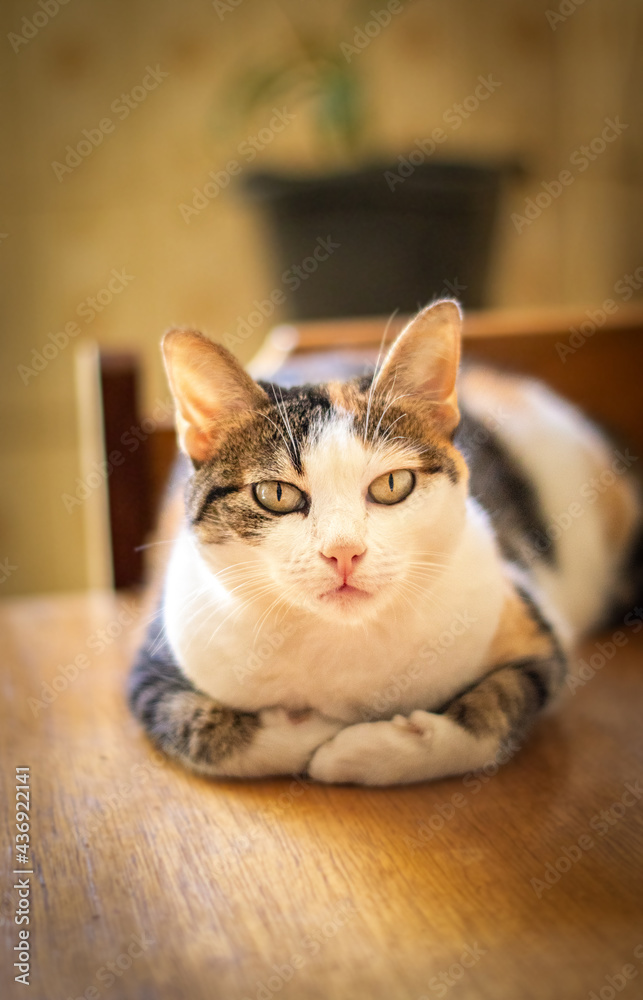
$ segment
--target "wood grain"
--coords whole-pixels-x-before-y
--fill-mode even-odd
[[[126,596],[96,595],[5,601],[0,610],[3,681],[2,770],[3,874],[2,878],[3,996],[59,1000],[75,997],[146,1000],[254,998],[384,1000],[450,995],[467,1000],[584,1000],[627,964],[635,966],[639,976],[620,994],[628,1000],[641,995],[643,958],[632,957],[643,936],[643,800],[611,808],[642,775],[643,640],[625,625],[626,644],[573,695],[557,715],[542,719],[528,744],[496,773],[466,782],[459,778],[407,788],[375,790],[315,786],[305,781],[216,782],[192,776],[156,755],[128,713],[123,694],[130,652],[142,615]],[[32,984],[29,991],[13,982],[12,949],[17,940],[13,875],[14,770],[30,765],[34,875],[31,881]],[[34,714],[29,704],[82,652],[89,662],[50,705]],[[530,880],[544,878],[548,863],[567,870],[538,896]],[[611,821],[601,836],[599,811],[608,809]],[[584,834],[593,838],[590,850],[573,849]],[[451,967],[453,987],[434,979]],[[105,964],[118,961],[127,968],[110,973]],[[602,657],[591,642],[586,654]],[[118,626],[119,614],[134,623]]]
[[[579,329],[583,323],[591,323],[581,331],[588,344],[596,333],[625,330],[643,330],[643,303],[629,303],[613,303],[617,307],[610,313],[605,313],[600,306],[584,309],[576,307],[508,308],[473,310],[465,314],[463,332],[465,341],[495,337],[520,338],[524,336],[556,336],[562,339],[568,338],[573,328]],[[296,351],[315,350],[346,346],[379,345],[386,329],[385,343],[392,341],[409,320],[410,316],[397,315],[390,318],[376,317],[298,322],[286,328],[296,334]]]

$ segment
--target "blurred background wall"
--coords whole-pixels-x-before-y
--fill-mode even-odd
[[[0,228],[2,303],[0,556],[3,594],[78,588],[87,583],[81,510],[64,506],[63,496],[74,492],[80,467],[74,350],[82,339],[141,352],[144,375],[143,414],[168,399],[158,351],[159,334],[172,323],[195,325],[221,341],[273,290],[275,280],[260,217],[239,191],[239,177],[187,219],[184,207],[237,152],[239,144],[267,124],[269,106],[231,129],[222,127],[231,83],[243,70],[285,52],[292,43],[288,8],[268,0],[113,0],[6,0],[2,7],[2,144]],[[393,161],[442,123],[445,112],[474,92],[480,75],[500,84],[439,148],[442,158],[519,161],[526,170],[508,189],[500,212],[490,297],[492,305],[601,304],[621,277],[643,264],[640,102],[643,6],[639,0],[494,0],[410,0],[398,4],[387,26],[352,56],[365,85],[369,144],[379,159]],[[312,134],[306,101],[275,100],[273,104],[297,116],[264,147],[252,166],[317,169],[328,164]],[[614,139],[534,221],[518,230],[514,216],[567,166],[574,151],[602,134],[606,118],[620,122]],[[292,6],[327,38],[352,44],[355,30],[388,5],[309,0]],[[281,313],[279,308],[234,349],[247,360]],[[92,147],[88,155],[68,155],[84,138]]]

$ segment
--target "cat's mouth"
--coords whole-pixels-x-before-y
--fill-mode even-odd
[[[372,596],[369,592],[346,583],[343,584],[320,595],[320,599],[340,601],[347,601],[357,599],[363,599]]]

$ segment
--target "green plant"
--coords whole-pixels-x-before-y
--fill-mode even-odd
[[[248,60],[250,67],[234,79],[227,92],[224,119],[236,126],[251,119],[256,112],[279,101],[287,100],[289,109],[305,106],[310,120],[319,158],[337,163],[351,163],[363,156],[367,137],[367,104],[363,79],[354,61],[348,61],[339,47],[350,35],[354,22],[366,8],[362,1],[343,9],[342,26],[329,30],[320,14],[310,18],[310,6],[300,4],[288,12],[281,6],[289,31],[289,39],[281,50],[272,54],[264,63],[257,65]],[[308,19],[302,19],[302,11],[308,11]],[[350,10],[354,21],[349,21],[346,15]]]

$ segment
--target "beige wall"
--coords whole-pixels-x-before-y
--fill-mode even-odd
[[[0,587],[2,594],[85,586],[82,511],[66,512],[60,496],[74,489],[79,466],[73,374],[74,341],[25,386],[16,370],[56,332],[75,319],[86,337],[105,345],[136,347],[144,358],[146,411],[166,395],[157,349],[160,332],[171,323],[197,324],[219,339],[252,309],[252,300],[269,294],[274,280],[258,219],[236,191],[228,189],[186,225],[178,207],[234,154],[239,141],[262,126],[270,113],[261,112],[237,134],[223,138],[210,124],[230,78],[244,65],[256,65],[288,43],[289,27],[278,6],[265,0],[243,0],[220,19],[215,6],[203,0],[131,0],[126,4],[71,0],[16,53],[6,36],[40,8],[36,1],[3,4],[2,58],[5,153],[3,165],[0,255],[4,304],[2,337],[0,555],[16,568]],[[440,148],[444,157],[520,158],[531,172],[508,196],[500,222],[493,292],[494,304],[597,303],[609,295],[616,280],[643,262],[641,227],[641,134],[637,121],[642,72],[633,65],[641,40],[642,6],[638,0],[588,0],[553,31],[546,18],[547,3],[510,0],[485,5],[476,0],[414,1],[354,60],[366,80],[372,106],[371,145],[393,158],[442,123],[442,114],[473,91],[479,74],[492,74],[502,85]],[[601,134],[604,118],[619,115],[630,127],[520,236],[509,217],[567,165],[573,149]],[[262,164],[318,166],[305,108],[291,106],[298,118],[266,149]],[[61,182],[51,165],[108,115],[115,130]],[[109,105],[144,80],[148,64],[169,74],[123,122]],[[78,306],[108,284],[112,269],[124,270],[133,278],[90,323],[77,315]],[[351,41],[351,24],[363,24],[369,15],[353,14],[354,4],[292,4],[344,24],[338,37]],[[268,321],[238,352],[249,358],[269,326]]]

